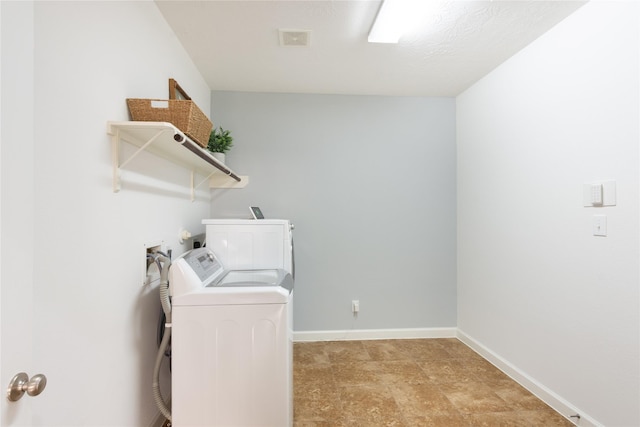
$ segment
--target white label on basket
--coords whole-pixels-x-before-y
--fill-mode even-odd
[[[169,102],[165,100],[151,100],[151,107],[154,108],[169,108]]]

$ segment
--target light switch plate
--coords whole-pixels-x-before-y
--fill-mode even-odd
[[[607,236],[607,217],[604,215],[594,215],[593,218],[593,235],[596,236]]]

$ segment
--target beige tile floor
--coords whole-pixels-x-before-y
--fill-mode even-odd
[[[294,427],[372,427],[383,426],[406,427],[431,426],[455,427],[460,426],[574,426],[571,422],[512,380],[457,339],[413,339],[409,340],[349,341],[294,343]]]

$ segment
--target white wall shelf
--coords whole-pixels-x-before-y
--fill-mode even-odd
[[[112,136],[113,186],[114,193],[120,191],[120,171],[135,157],[141,152],[145,150],[191,170],[191,198],[195,200],[195,189],[204,183],[209,182],[210,188],[244,188],[248,182],[248,176],[239,176],[188,137],[172,124],[164,122],[152,122],[131,121],[127,122],[108,122],[107,133]],[[125,141],[139,148],[125,160],[121,159],[121,141]],[[196,174],[206,178],[196,184]]]

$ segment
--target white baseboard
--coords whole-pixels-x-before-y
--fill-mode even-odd
[[[294,331],[293,336],[295,342],[330,341],[353,340],[369,340],[392,339],[432,338],[456,338],[457,327],[450,328],[420,328],[398,329],[381,329],[359,330],[310,331]]]
[[[457,338],[518,383],[535,395],[559,413],[565,416],[570,421],[578,426],[585,427],[602,427],[604,426],[553,392],[510,363],[458,329],[457,330]],[[574,414],[580,414],[580,419],[568,417]]]

